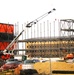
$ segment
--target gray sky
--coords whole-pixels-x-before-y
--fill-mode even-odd
[[[19,24],[20,26],[26,22],[29,21],[27,22],[32,22],[30,21],[34,20],[42,15],[47,12],[54,8],[56,8],[56,11],[54,12],[50,15],[44,18],[42,21],[49,20],[51,21],[55,19],[74,19],[74,8],[73,10],[74,4],[74,0],[0,0],[0,22],[3,23],[7,23],[14,24],[18,22],[19,22]]]
[[[49,11],[53,8],[56,8],[56,12],[50,15],[49,15],[46,19],[52,20],[51,19],[55,18],[59,19],[57,18],[72,18],[73,20],[74,16],[74,8],[73,10],[74,4],[74,0],[0,0],[0,22],[7,23],[8,23],[8,22],[13,24],[17,22],[22,23],[26,22],[27,21],[31,21],[37,18],[43,14]]]

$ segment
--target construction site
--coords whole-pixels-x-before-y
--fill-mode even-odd
[[[59,69],[61,73],[66,73],[66,74],[70,73],[74,74],[73,69],[74,71],[74,65],[69,63],[66,63],[65,59],[74,59],[74,55],[71,58],[70,56],[66,58],[67,55],[70,54],[74,54],[74,21],[73,19],[59,19],[61,20],[55,19],[54,21],[50,22],[49,20],[40,22],[39,21],[50,14],[56,10],[54,7],[52,10],[44,14],[38,18],[33,21],[21,25],[21,28],[20,27],[18,23],[14,25],[12,24],[0,23],[0,58],[5,61],[8,59],[17,57],[22,56],[26,56],[27,54],[27,57],[32,59],[33,58],[39,58],[43,59],[47,58],[49,59],[49,63],[48,61],[43,63],[43,62],[38,63],[34,64],[33,68],[31,67],[29,68],[37,70],[39,74],[44,74],[55,75],[51,73],[55,73],[57,71],[58,74]],[[16,71],[20,71],[22,68],[20,69],[16,68],[15,67],[16,72],[15,70],[16,74],[14,75],[27,75],[25,74],[18,74],[21,73]],[[53,62],[52,63],[51,58],[61,58],[61,59],[55,62]],[[27,59],[22,57],[23,61]],[[60,63],[63,65],[62,67],[60,64]],[[19,29],[20,29],[22,30],[20,32]],[[57,64],[58,66],[58,67],[56,66]],[[37,66],[40,65],[42,66]],[[63,61],[62,59],[63,57]],[[21,72],[23,72],[22,70]],[[6,75],[8,75],[7,73]],[[10,75],[12,75],[11,73]],[[60,61],[62,62],[59,62]],[[63,70],[65,71],[62,71]]]
[[[58,18],[56,21],[56,18],[53,22],[52,20],[52,23],[48,20],[41,23],[39,21],[49,14],[53,12],[54,10],[54,9],[50,11],[41,16],[33,21],[27,24],[26,23],[21,26],[22,30],[21,28],[21,31],[17,30],[21,27],[17,24],[13,25],[14,24],[6,24],[0,23],[0,35],[1,33],[0,38],[1,42],[0,44],[1,48],[0,46],[0,51],[4,51],[2,50],[7,49],[8,54],[9,53],[13,53],[13,52],[17,55],[19,55],[19,52],[23,52],[20,54],[24,55],[27,54],[25,55],[30,55],[32,57],[49,57],[47,58],[52,57],[62,57],[66,55],[66,54],[73,53],[74,49],[74,38],[73,40],[74,36],[74,20],[72,19],[62,19],[58,20]],[[21,50],[20,48],[20,44],[18,43],[21,43]],[[22,37],[21,38],[21,39],[18,38]],[[9,43],[9,47],[8,45]]]
[[[73,38],[74,34],[74,28],[73,23],[74,25],[74,20],[72,19],[63,19],[59,21],[57,26],[59,26],[58,29],[56,29],[56,23],[54,23],[55,21],[53,23],[49,23],[49,21],[46,22],[48,23],[43,22],[45,23],[38,24],[38,27],[35,25],[32,27],[30,28],[32,29],[28,28],[25,32],[25,38],[22,40],[18,40],[17,44],[18,43],[22,42],[22,48],[23,46],[24,45],[25,45],[25,49],[22,49],[24,48],[17,50],[19,49],[15,49],[17,52],[18,55],[18,51],[25,51],[26,54],[31,56],[32,57],[49,57],[47,58],[52,57],[62,57],[66,55],[66,54],[73,53],[74,51],[74,44],[73,46],[74,42],[74,38],[73,40],[74,36]],[[53,24],[53,28],[51,28],[51,25]],[[47,28],[44,27],[47,26]],[[43,27],[44,29],[41,28]],[[56,30],[58,31],[57,33]],[[37,28],[36,30],[36,26]],[[24,42],[25,44],[23,44]]]

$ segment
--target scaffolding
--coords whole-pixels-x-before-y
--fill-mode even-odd
[[[26,43],[21,45],[23,45],[22,48],[22,49],[17,49],[14,51],[22,51],[22,55],[24,50],[26,53],[27,54],[29,54],[33,57],[39,57],[37,56],[44,57],[60,57],[64,56],[64,54],[66,55],[67,53],[74,52],[73,50],[74,48],[74,39],[73,35],[74,35],[73,31],[74,27],[73,24],[73,20],[69,22],[69,19],[68,22],[63,20],[57,20],[57,24],[56,21],[53,21],[51,24],[49,20],[45,21],[47,22],[39,23],[36,24],[38,25],[33,25],[30,29],[26,29],[25,33],[21,36],[23,36],[25,37],[21,39],[23,40],[18,40],[18,44],[19,42],[24,43]],[[23,25],[24,27],[22,28],[24,28],[26,24],[24,25]],[[24,49],[23,48],[23,46],[25,46]]]
[[[67,53],[72,53],[74,49],[74,48],[72,49],[71,47],[73,43],[72,39],[70,38],[74,38],[74,20],[72,19],[61,19],[60,22],[60,26],[59,24],[60,28],[60,36],[64,37],[68,37],[68,42],[67,40],[68,44]],[[62,42],[60,46],[63,44]],[[65,45],[65,47],[66,47],[66,46]]]

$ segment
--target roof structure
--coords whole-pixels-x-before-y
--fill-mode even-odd
[[[59,21],[70,22],[74,23],[74,20],[72,19],[62,19]]]
[[[74,40],[74,37],[68,37],[62,36],[64,37],[54,37],[50,38],[52,37],[42,38],[43,37],[39,38],[34,38],[21,40],[18,40],[18,42],[36,42],[49,41],[65,41],[70,40]]]

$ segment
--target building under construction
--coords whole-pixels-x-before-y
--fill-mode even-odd
[[[16,37],[14,39],[14,26],[9,24],[5,24],[1,23],[0,25],[1,29],[0,31],[1,37],[0,35],[1,45],[0,50],[4,50],[3,53],[7,53],[6,51],[8,51],[8,53],[12,53],[18,54],[19,51],[22,51],[22,54],[25,55],[25,54],[30,56],[33,57],[60,57],[64,56],[68,53],[73,53],[74,51],[74,20],[72,19],[63,19],[59,20],[55,19],[51,24],[49,20],[45,21],[47,22],[40,23],[37,21],[39,21],[46,16],[56,10],[54,7],[52,10],[46,13],[40,17],[31,22],[26,24],[26,27],[28,28],[24,29],[23,28],[25,28],[25,25],[22,25],[22,31],[21,33],[20,31],[19,35],[18,32],[19,32],[17,26],[15,25],[16,26],[15,29],[15,34],[18,34]],[[21,46],[21,45],[17,45],[17,47],[13,47],[13,44],[20,44],[18,43],[22,43],[22,50],[21,48],[20,50],[19,46]],[[21,34],[22,34],[22,40],[18,39]],[[5,44],[5,46],[1,46],[3,45],[4,42]],[[12,39],[12,42],[11,43],[8,41],[11,41]],[[2,28],[4,25],[4,29]],[[7,41],[7,43],[6,42],[4,41]],[[6,44],[9,43],[11,44]],[[26,33],[23,33],[24,32]],[[13,49],[10,49],[11,48]]]
[[[56,29],[56,21],[53,22],[53,28],[51,28],[52,24],[47,21],[47,23],[43,22],[45,23],[41,24],[43,23],[32,26],[35,28],[30,27],[32,28],[26,30],[25,34],[25,38],[24,40],[20,40],[17,42],[21,42],[24,43],[25,41],[25,49],[20,49],[19,51],[23,51],[25,50],[26,54],[31,56],[34,57],[60,57],[64,56],[68,53],[73,53],[74,51],[74,20],[72,19],[63,19],[57,22],[58,23],[57,27],[58,25],[58,29]],[[43,31],[41,30],[44,25],[44,31],[43,29]],[[56,34],[56,30],[58,30],[58,33],[57,33]],[[47,27],[45,27],[46,26],[47,24]],[[36,25],[36,29],[35,27]],[[53,34],[52,32],[53,30]],[[58,34],[58,36],[56,35]]]

